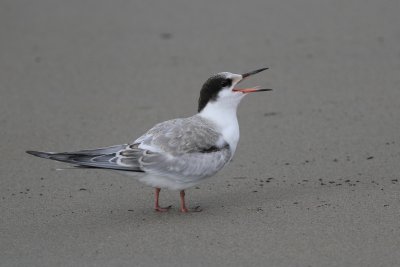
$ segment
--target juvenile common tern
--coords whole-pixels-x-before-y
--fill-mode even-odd
[[[222,72],[212,76],[203,84],[198,103],[198,114],[187,118],[181,118],[165,121],[157,124],[143,135],[131,143],[96,149],[57,153],[53,152],[25,151],[29,154],[43,158],[69,163],[80,168],[93,168],[114,170],[135,176],[138,180],[155,188],[155,210],[160,212],[169,210],[159,206],[159,195],[161,188],[165,188],[180,191],[180,212],[188,212],[185,202],[185,189],[192,187],[206,178],[214,175],[226,165],[232,158],[235,152],[239,138],[239,127],[236,113],[238,105],[246,94],[273,90],[256,87],[248,88],[236,88],[235,86],[248,77],[269,68],[262,68],[243,74],[235,74],[228,72]]]

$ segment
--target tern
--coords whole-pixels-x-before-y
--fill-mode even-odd
[[[171,206],[164,208],[159,205],[159,195],[162,188],[180,191],[180,212],[189,212],[185,202],[185,190],[196,185],[206,178],[214,175],[230,162],[236,150],[239,139],[239,126],[237,118],[237,108],[243,97],[251,93],[273,90],[256,87],[246,88],[236,88],[236,85],[245,79],[269,68],[262,68],[242,74],[236,74],[228,72],[223,72],[213,75],[203,84],[198,102],[198,113],[190,117],[169,120],[157,124],[140,137],[131,143],[101,148],[71,152],[65,152],[57,153],[53,152],[25,151],[30,154],[39,157],[68,163],[79,168],[92,168],[113,170],[136,177],[139,181],[155,188],[155,210],[161,212],[167,211]]]

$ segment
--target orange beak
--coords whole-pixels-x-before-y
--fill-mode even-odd
[[[256,87],[248,88],[234,88],[233,90],[234,92],[249,93],[267,91],[272,91],[272,89],[267,89],[259,88],[257,85]],[[245,79],[253,75],[268,69],[269,68],[262,68],[260,69],[259,69],[242,74],[242,78],[241,81],[237,82],[239,83]]]

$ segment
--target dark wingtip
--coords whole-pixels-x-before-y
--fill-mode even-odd
[[[49,158],[49,153],[37,151],[32,151],[28,150],[27,152],[26,150],[26,153],[31,155],[43,158]]]
[[[38,151],[32,151],[29,150],[25,151],[27,154],[35,155],[35,157],[38,153]]]

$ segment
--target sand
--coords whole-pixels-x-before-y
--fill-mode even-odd
[[[0,3],[0,186],[0,266],[400,266],[400,260],[400,133],[400,7],[397,1],[220,1],[158,1],[17,1],[13,0]],[[217,175],[187,192],[188,204],[204,208],[200,213],[182,214],[178,213],[179,193],[165,190],[161,191],[161,204],[174,206],[170,212],[161,214],[153,211],[153,190],[128,177],[104,171],[54,170],[66,165],[31,157],[24,150],[66,151],[125,143],[133,140],[158,121],[195,114],[200,85],[213,73],[227,71],[239,73],[266,66],[271,69],[247,81],[246,85],[262,85],[276,90],[246,97],[238,111],[241,139],[233,162]]]

